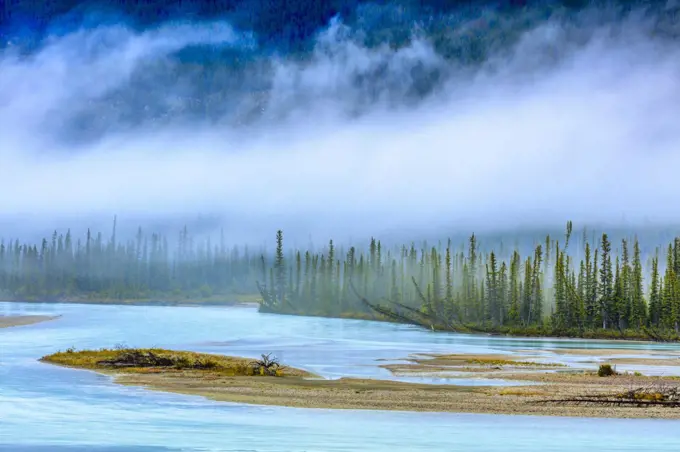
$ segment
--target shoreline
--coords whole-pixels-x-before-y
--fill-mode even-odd
[[[455,331],[438,329],[434,332],[460,334],[475,336],[543,339],[556,340],[570,340],[577,341],[582,340],[627,343],[670,344],[680,344],[680,341],[656,341],[651,338],[646,339],[639,337],[612,337],[608,335],[604,335],[600,336],[596,334],[589,336],[563,335],[549,335],[531,334],[531,331],[527,331],[515,333],[501,332],[471,331]],[[329,315],[317,313],[304,313],[284,312],[271,310],[259,311],[268,314],[303,317],[314,317],[330,319],[359,320],[370,321],[400,325],[409,325],[422,330],[427,330],[419,326],[404,322],[397,322],[390,319],[377,317],[373,314],[366,314],[344,313],[337,315]]]
[[[99,299],[95,300],[75,298],[65,299],[26,300],[19,300],[11,299],[1,300],[9,303],[66,304],[127,306],[172,307],[261,307],[260,303],[255,295],[242,295],[236,295],[230,300],[222,299],[166,299],[162,300],[152,299],[131,299],[127,300],[113,299]],[[573,341],[582,340],[627,343],[668,344],[679,344],[680,341],[657,341],[652,338],[632,337],[612,337],[608,335],[593,334],[586,336],[564,335],[547,335],[533,334],[528,330],[515,333],[503,332],[435,330],[439,332],[477,336],[542,339]],[[329,315],[318,313],[298,313],[259,309],[260,313],[265,314],[332,319],[357,320],[405,325],[410,323],[400,322],[385,318],[381,318],[373,314],[343,313],[336,315]]]
[[[516,378],[535,383],[524,386],[458,386],[451,384],[440,385],[371,379],[343,378],[332,380],[320,378],[300,370],[291,368],[291,376],[259,376],[229,375],[224,372],[201,369],[140,368],[136,369],[113,369],[94,364],[69,365],[43,357],[41,361],[73,368],[88,370],[113,377],[116,384],[141,387],[151,390],[204,397],[216,401],[259,405],[322,409],[348,409],[429,412],[616,418],[657,418],[680,419],[680,409],[654,405],[641,407],[600,405],[591,406],[545,403],[560,399],[567,399],[582,394],[604,394],[613,397],[635,386],[648,386],[654,384],[680,386],[679,379],[637,376],[628,374],[609,377],[599,377],[591,372],[533,373],[526,362],[500,361],[495,355],[487,361],[474,356],[443,355],[432,357],[440,367],[448,360],[453,360],[460,364],[467,359],[466,366],[482,366],[490,378]],[[245,358],[193,353],[233,362],[246,362]],[[498,366],[509,366],[511,372],[495,373]],[[422,371],[430,364],[426,361],[419,362]],[[512,373],[515,366],[523,367],[518,373]],[[72,353],[98,353],[85,351]],[[191,353],[166,351],[170,353]]]
[[[205,300],[199,299],[141,299],[131,299],[127,300],[113,299],[98,299],[94,300],[74,298],[70,299],[51,299],[29,300],[17,300],[9,299],[0,301],[11,303],[44,304],[55,304],[53,305],[63,304],[100,305],[129,306],[149,306],[153,307],[158,306],[181,307],[199,307],[203,306],[210,307],[222,307],[259,306],[259,302],[250,300],[250,297],[236,297],[232,300],[216,299]]]
[[[118,299],[99,299],[95,300],[78,298],[62,299],[27,300],[9,299],[1,300],[9,303],[46,304],[74,304],[91,305],[169,307],[261,307],[260,303],[255,295],[248,295],[240,294],[230,300],[220,299],[137,299],[122,300]],[[595,334],[587,336],[561,335],[547,335],[533,334],[529,331],[523,331],[515,333],[501,332],[435,330],[439,332],[477,336],[542,339],[573,341],[582,340],[627,343],[668,344],[679,344],[680,341],[657,341],[650,338],[645,339],[640,337],[612,337],[608,335],[601,335]],[[357,320],[386,323],[398,325],[412,325],[407,323],[379,317],[373,314],[343,313],[336,315],[329,315],[318,313],[298,313],[259,309],[260,313],[264,314],[346,320]],[[419,328],[416,324],[411,326]]]
[[[4,328],[8,328],[21,326],[25,326],[48,321],[56,319],[60,317],[60,315],[55,316],[39,315],[12,315],[10,316],[0,316],[0,329]]]

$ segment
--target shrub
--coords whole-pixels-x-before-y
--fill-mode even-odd
[[[603,364],[599,366],[598,372],[598,376],[601,377],[605,377],[612,376],[617,374],[616,370],[609,364]]]
[[[252,362],[251,365],[253,369],[253,373],[256,375],[267,376],[280,376],[281,374],[280,369],[280,363],[276,357],[271,358],[271,354],[262,354],[261,357],[262,359]]]

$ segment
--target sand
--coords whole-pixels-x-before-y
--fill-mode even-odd
[[[501,414],[626,418],[667,418],[680,419],[680,409],[658,406],[630,407],[542,403],[548,400],[569,398],[581,395],[605,394],[610,395],[624,393],[635,387],[649,387],[657,385],[680,387],[680,379],[623,375],[608,377],[599,377],[591,372],[544,371],[546,366],[532,366],[523,362],[514,362],[506,356],[458,355],[431,355],[427,358],[419,357],[411,358],[413,367],[408,372],[436,372],[452,362],[461,369],[474,368],[486,378],[503,378],[510,371],[513,379],[533,382],[537,384],[519,387],[468,387],[464,386],[417,384],[391,381],[345,378],[337,380],[313,379],[301,377],[302,371],[291,369],[293,376],[274,377],[252,376],[229,376],[208,370],[189,369],[185,370],[149,368],[120,370],[116,369],[84,367],[113,377],[117,383],[144,387],[154,390],[201,396],[219,401],[307,408],[356,409]],[[430,366],[428,359],[437,365]],[[244,358],[230,357],[235,360]]]
[[[589,356],[599,357],[604,356],[632,355],[639,356],[676,356],[680,359],[680,347],[676,350],[664,350],[658,349],[654,350],[636,349],[561,349],[545,349],[544,351],[560,355]]]
[[[30,315],[23,315],[21,316],[0,316],[0,328],[4,328],[27,325],[33,324],[50,320],[60,317],[58,316]]]

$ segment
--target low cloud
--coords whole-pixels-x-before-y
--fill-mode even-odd
[[[281,226],[297,227],[300,236],[356,235],[434,227],[500,229],[531,225],[563,224],[568,218],[581,223],[630,221],[677,222],[680,215],[672,207],[679,189],[680,144],[680,50],[668,39],[650,34],[649,24],[632,16],[620,23],[596,21],[586,32],[576,33],[573,26],[558,20],[543,22],[522,33],[514,46],[500,50],[478,66],[463,66],[437,51],[430,36],[414,27],[410,43],[400,48],[366,44],[357,31],[336,18],[316,39],[314,50],[303,57],[256,54],[252,36],[234,30],[226,23],[166,25],[153,31],[136,32],[122,25],[83,30],[51,39],[30,57],[6,48],[0,55],[0,210],[5,218],[25,216],[48,226],[58,218],[123,216],[130,218],[191,217],[200,213],[222,216],[232,229],[257,238]],[[207,69],[203,78],[173,78],[175,52],[198,45],[210,45],[246,55],[250,69],[233,70],[250,92],[221,92],[217,117],[178,114],[130,120],[109,104],[145,100],[141,107],[167,112],[196,93],[196,81],[211,78]],[[78,128],[79,121],[91,122],[106,116],[95,135]],[[82,132],[88,139],[70,139]]]

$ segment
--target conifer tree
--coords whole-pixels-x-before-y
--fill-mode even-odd
[[[621,280],[620,297],[617,301],[616,307],[618,318],[619,329],[627,328],[631,314],[631,269],[629,259],[629,253],[627,240],[623,239],[622,244],[621,271]]]
[[[600,313],[602,321],[602,326],[605,330],[609,323],[611,312],[614,291],[613,282],[613,276],[611,264],[611,245],[608,239],[607,234],[603,234],[601,244],[601,266],[600,273],[599,296],[599,301]]]
[[[542,321],[543,311],[543,300],[542,277],[541,267],[542,255],[542,249],[541,245],[538,245],[535,250],[534,255],[534,263],[532,271],[532,297],[531,318],[535,323],[539,323]]]
[[[643,292],[643,277],[639,243],[637,238],[634,243],[634,250],[632,272],[630,284],[631,286],[629,291],[631,311],[630,324],[636,328],[640,328],[646,323],[647,317],[647,310]]]
[[[520,272],[520,257],[519,253],[516,249],[512,256],[510,268],[509,284],[510,298],[510,305],[508,315],[509,322],[514,325],[519,323],[520,319],[521,293],[521,284],[519,270]]]
[[[487,294],[486,298],[488,305],[489,313],[488,317],[492,322],[494,326],[498,326],[499,322],[499,305],[498,282],[498,275],[497,264],[495,255],[492,251],[489,257],[489,261],[486,265],[486,273],[487,277],[486,286]]]
[[[446,284],[446,293],[445,298],[447,306],[452,305],[453,301],[453,291],[452,268],[451,243],[450,238],[447,244],[445,260]]]
[[[668,328],[673,328],[677,329],[676,321],[677,315],[676,301],[678,292],[677,287],[677,277],[674,268],[674,252],[673,247],[669,244],[667,252],[667,263],[666,270],[663,282],[663,293],[661,310],[662,322]]]
[[[661,299],[659,283],[658,256],[657,252],[652,261],[652,269],[650,285],[650,293],[649,298],[650,302],[649,309],[649,314],[650,322],[653,326],[658,327],[660,323],[661,315]]]
[[[271,287],[275,287],[276,295],[279,305],[283,305],[285,296],[286,276],[286,272],[284,263],[283,242],[283,232],[278,229],[276,237],[276,254],[275,261],[276,285]]]
[[[525,326],[532,323],[532,318],[531,314],[532,310],[533,290],[533,275],[532,262],[530,257],[528,257],[525,263],[524,274],[524,285],[523,283],[524,291],[522,301],[521,316],[522,322]]]

